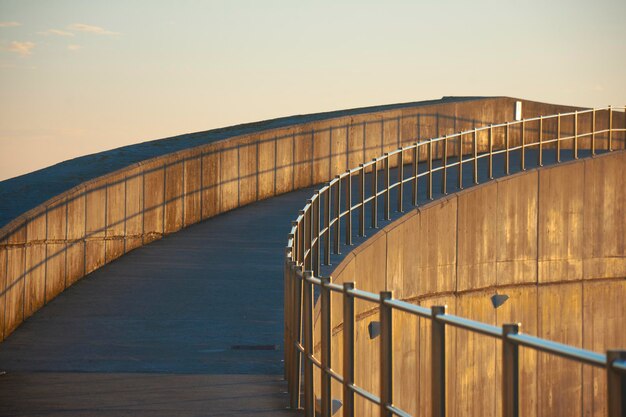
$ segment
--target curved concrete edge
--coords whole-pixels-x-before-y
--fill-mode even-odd
[[[246,204],[325,181],[348,168],[422,137],[431,137],[513,119],[516,98],[494,98],[410,107],[333,118],[247,134],[146,160],[84,183],[53,198],[20,216],[0,230],[0,340],[4,339],[28,317],[80,278],[129,251],[189,225]],[[562,111],[571,111],[572,107],[523,101],[525,116],[530,117]]]
[[[333,283],[355,282],[357,288],[370,292],[393,291],[395,298],[426,306],[448,304],[450,313],[491,324],[521,321],[524,331],[545,338],[591,350],[601,351],[626,345],[626,337],[622,330],[626,307],[622,301],[626,294],[626,226],[624,222],[626,202],[626,151],[621,151],[523,172],[475,186],[419,207],[383,228],[352,251],[331,273]],[[579,414],[606,406],[605,375],[588,367],[567,365],[567,360],[525,349],[521,358],[522,390],[520,409],[526,415]],[[464,331],[448,329],[447,357],[452,359],[446,373],[449,408],[460,415],[498,415],[499,388],[497,352],[501,345],[496,340]],[[394,316],[394,393],[394,404],[414,415],[430,414],[427,390],[419,390],[420,380],[429,381],[429,322],[398,311]],[[378,343],[368,337],[368,323],[378,320],[378,306],[357,300],[355,310],[357,316],[355,353],[356,385],[375,393],[379,391]],[[333,370],[342,373],[342,324],[341,295],[332,293],[332,363]],[[498,311],[491,305],[490,296],[497,293],[510,295],[511,299]],[[357,397],[358,415],[373,415],[378,409]],[[332,397],[342,399],[342,387],[333,380]],[[320,327],[316,322],[314,340],[320,341]],[[315,380],[320,377],[316,367]],[[314,313],[319,314],[319,302]]]

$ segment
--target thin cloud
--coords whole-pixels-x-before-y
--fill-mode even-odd
[[[0,49],[11,52],[15,53],[21,56],[28,56],[32,54],[32,50],[36,45],[35,43],[27,41],[25,42],[15,41],[11,41],[8,45],[4,45],[0,47]]]
[[[67,49],[71,51],[76,51],[82,49],[82,46],[80,45],[75,44],[71,44],[67,46]]]
[[[7,63],[0,63],[0,69],[11,69],[30,70],[35,70],[38,68],[35,66],[26,66],[18,65]]]
[[[5,22],[0,22],[0,27],[12,27],[21,26],[21,23],[13,21],[7,21]]]
[[[117,32],[110,31],[98,26],[90,25],[79,23],[75,23],[68,26],[67,29],[74,31],[89,33],[99,35],[119,35],[119,33]]]
[[[50,36],[50,35],[54,36],[71,37],[75,36],[75,34],[71,32],[57,29],[49,29],[49,30],[37,33],[46,36]]]

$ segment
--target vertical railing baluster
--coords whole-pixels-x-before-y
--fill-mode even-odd
[[[294,250],[292,254],[292,259],[297,262],[299,262],[300,258],[299,257],[299,222],[295,220],[291,221],[292,228],[295,227],[295,231],[293,244],[293,248]]]
[[[348,292],[356,287],[354,282],[347,282],[343,284],[343,380],[343,417],[354,417],[354,392],[351,387],[354,382],[355,336],[355,320],[354,297]]]
[[[418,206],[418,188],[419,154],[419,147],[417,141],[412,145],[414,146],[413,151],[414,151],[413,156],[413,179],[412,194],[413,206]]]
[[[574,114],[574,159],[578,159],[578,111],[575,111]]]
[[[308,233],[306,238],[308,247],[308,254],[307,261],[304,267],[308,270],[313,270],[313,250],[314,228],[313,201],[312,199],[307,200],[308,206],[308,210],[306,210],[307,221],[307,225],[306,229]]]
[[[592,116],[591,137],[591,150],[592,156],[596,156],[596,144],[595,140],[596,120],[596,112],[595,107],[592,111]]]
[[[290,382],[290,365],[291,367],[290,355],[291,351],[289,347],[291,344],[290,340],[291,336],[291,319],[292,315],[291,308],[291,283],[289,279],[289,260],[292,255],[292,247],[288,246],[285,249],[285,258],[283,272],[283,293],[284,341],[284,348],[283,357],[284,365],[283,369],[284,371],[284,378],[287,382],[289,387],[291,387]],[[293,234],[289,233],[288,239],[293,243]]]
[[[365,236],[365,172],[364,163],[359,165],[360,170],[359,177],[360,204],[359,211],[359,236]]]
[[[474,129],[473,132],[473,176],[474,184],[478,184],[479,183],[478,174],[478,150],[477,133],[477,129]]]
[[[445,323],[439,320],[437,316],[445,314],[447,306],[431,306],[431,313],[432,317],[431,322],[431,404],[432,417],[445,417],[445,331]]]
[[[389,221],[390,217],[390,161],[389,154],[385,152],[384,157],[384,168],[385,172],[384,177],[385,184],[384,203],[384,219]]]
[[[459,162],[458,169],[458,187],[459,189],[463,189],[463,132],[460,132],[459,135],[458,157]]]
[[[613,367],[613,363],[617,360],[626,360],[626,350],[609,350],[607,353],[607,365],[606,369],[607,377],[607,398],[608,402],[607,413],[608,417],[622,417],[626,416],[626,374],[621,372]]]
[[[347,212],[346,216],[345,239],[345,245],[352,245],[352,175],[348,169],[346,177],[345,203]]]
[[[331,244],[330,229],[331,198],[331,187],[329,186],[326,191],[325,198],[324,222],[325,236],[324,243],[325,241],[324,254],[324,265],[330,265]]]
[[[515,334],[519,333],[520,324],[504,324],[502,328],[503,333],[502,340],[503,351],[502,360],[502,417],[519,417],[519,349],[517,344],[510,341],[507,336],[510,334]]]
[[[284,304],[285,312],[284,318],[286,331],[285,332],[284,348],[285,378],[287,381],[288,390],[290,397],[290,407],[294,407],[291,401],[291,394],[293,390],[293,380],[292,376],[293,362],[293,352],[291,348],[294,344],[293,321],[294,313],[293,304],[295,300],[293,297],[293,288],[294,284],[291,280],[291,269],[293,266],[293,260],[292,262],[288,256],[285,263],[285,295]]]
[[[525,165],[525,122],[523,119],[521,122],[521,131],[520,138],[521,146],[521,150],[520,165],[521,171],[525,171],[526,170]]]
[[[557,163],[561,163],[561,113],[557,114],[557,139],[556,143],[557,147]]]
[[[300,214],[302,217],[300,231],[301,229],[300,247],[300,251],[301,261],[300,261],[303,267],[306,267],[306,262],[307,256],[306,258],[307,242],[307,212],[303,210],[300,210]]]
[[[489,124],[488,136],[489,160],[488,165],[489,165],[488,169],[488,173],[489,179],[493,179],[493,128],[493,124]]]
[[[341,178],[338,174],[336,177],[337,181],[335,183],[335,192],[334,205],[335,209],[334,236],[334,246],[333,250],[334,254],[340,254],[340,234],[341,212]]]
[[[321,277],[320,299],[321,315],[321,367],[320,371],[321,379],[321,390],[320,394],[321,398],[321,407],[322,417],[331,417],[332,413],[331,407],[332,403],[331,390],[331,378],[329,371],[331,368],[331,303],[331,294],[328,285],[331,281],[330,277]]]
[[[288,386],[291,387],[290,383],[289,374],[291,367],[291,363],[289,359],[290,351],[289,347],[291,344],[289,340],[291,336],[290,322],[291,302],[291,297],[289,285],[289,279],[287,275],[287,265],[291,250],[291,249],[288,245],[285,251],[285,261],[283,267],[283,318],[284,316],[283,325],[283,346],[286,346],[283,350],[283,362],[286,366],[283,366],[284,376]]]
[[[539,143],[538,162],[538,166],[543,166],[543,116],[540,116],[539,123]]]
[[[432,184],[432,175],[433,177],[432,168],[432,164],[433,160],[432,149],[433,145],[432,140],[429,140],[427,149],[428,157],[427,165],[428,173],[427,180],[428,178],[427,191],[427,198],[431,200],[433,199]]]
[[[443,140],[443,149],[442,168],[443,166],[442,173],[442,181],[441,188],[442,194],[447,195],[447,174],[448,152],[448,136],[446,133]]]
[[[303,336],[304,358],[304,411],[305,417],[315,417],[313,365],[311,358],[313,354],[313,284],[307,280],[313,276],[313,272],[308,270],[304,272],[303,285],[303,307],[304,329]]]
[[[613,115],[612,108],[609,104],[608,109],[609,122],[608,137],[608,150],[611,151],[613,150],[612,145],[612,140],[613,120]]]
[[[382,291],[380,294],[380,327],[381,331],[380,336],[380,383],[381,417],[391,417],[393,414],[386,407],[393,404],[393,331],[392,308],[384,302],[392,298],[392,291]]]
[[[371,228],[375,229],[378,225],[377,220],[378,222],[378,195],[377,197],[378,191],[378,174],[377,161],[375,157],[373,160],[372,167],[371,190],[372,195],[371,214]]]
[[[301,345],[302,341],[302,310],[303,306],[302,291],[303,281],[298,278],[296,272],[299,267],[302,272],[301,266],[294,263],[291,273],[291,279],[294,284],[293,288],[294,300],[293,304],[295,315],[293,319],[294,327],[293,332],[294,336],[290,348],[293,352],[292,367],[291,371],[292,375],[292,389],[290,398],[291,408],[298,409],[300,406],[301,375],[302,369],[301,351],[296,346],[296,342]]]
[[[403,180],[404,158],[404,151],[400,150],[398,157],[398,179],[397,202],[397,212],[403,212]]]
[[[510,175],[510,143],[509,145],[510,140],[509,135],[510,137],[510,122],[506,121],[505,132],[505,171],[506,175]]]
[[[315,194],[316,197],[314,203],[314,223],[315,245],[314,255],[313,262],[314,262],[313,267],[315,275],[319,276],[320,267],[321,261],[321,255],[320,251],[321,245],[321,226],[320,216],[321,200],[321,194],[317,190]]]

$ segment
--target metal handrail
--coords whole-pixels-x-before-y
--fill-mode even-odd
[[[427,178],[426,198],[433,200],[432,174],[441,171],[443,176],[442,193],[447,194],[446,173],[453,168],[458,170],[458,189],[463,189],[463,165],[473,164],[473,184],[478,184],[478,159],[488,158],[488,178],[493,179],[493,156],[504,154],[505,175],[510,173],[510,153],[521,151],[520,170],[526,170],[526,148],[538,147],[537,166],[542,166],[544,147],[554,145],[556,149],[556,162],[560,164],[563,142],[571,141],[574,159],[579,159],[579,140],[588,137],[592,156],[597,154],[597,136],[606,135],[606,151],[613,151],[613,135],[626,129],[613,127],[614,111],[626,111],[626,107],[606,107],[538,117],[490,125],[418,142],[393,150],[342,173],[315,192],[292,224],[285,253],[285,373],[289,388],[291,407],[298,408],[300,404],[301,376],[301,356],[304,367],[304,409],[306,417],[315,415],[312,366],[317,366],[321,370],[322,383],[321,408],[322,416],[331,417],[330,378],[340,381],[344,388],[344,416],[354,416],[354,392],[381,407],[381,415],[410,416],[393,404],[391,338],[391,312],[394,308],[432,321],[431,356],[432,377],[431,382],[432,416],[442,416],[445,409],[445,329],[447,325],[500,339],[503,345],[502,368],[502,404],[504,416],[517,416],[519,407],[518,386],[519,345],[589,365],[607,368],[609,412],[611,417],[626,409],[626,400],[621,397],[621,387],[626,385],[626,351],[609,351],[606,355],[520,333],[518,324],[506,324],[500,327],[445,313],[446,306],[423,307],[392,298],[390,292],[373,293],[356,289],[354,283],[334,284],[327,278],[319,277],[322,256],[326,265],[330,264],[331,249],[335,254],[339,254],[341,222],[345,221],[345,245],[352,244],[352,211],[358,211],[358,235],[364,236],[366,203],[370,205],[372,227],[376,227],[378,219],[378,197],[384,197],[383,218],[389,221],[391,207],[390,190],[398,188],[396,210],[401,212],[403,205],[403,184],[412,184],[411,205],[418,206],[418,179]],[[354,299],[377,303],[381,319],[381,392],[379,397],[354,384],[354,334],[355,324]],[[330,321],[330,292],[343,294],[344,376],[340,375],[330,367],[331,334]],[[321,360],[316,359],[313,350],[313,286],[320,290],[321,324]],[[526,142],[525,134],[528,123],[539,122],[538,140]],[[442,165],[434,167],[433,145],[443,142]],[[556,120],[556,137],[544,138],[544,127],[547,120]],[[592,116],[589,132],[579,132],[579,117],[586,114]],[[562,136],[562,120],[573,117],[573,134]],[[494,130],[504,128],[503,145],[497,149],[493,144]],[[596,117],[599,112],[607,112],[606,128],[596,130]],[[413,173],[405,178],[405,154],[412,156]],[[520,128],[520,143],[511,147],[511,129]],[[359,183],[358,201],[353,203],[352,180]],[[391,158],[397,163],[396,180],[391,179]],[[478,143],[479,132],[488,132],[487,143]],[[373,176],[368,194],[364,177],[368,173]],[[450,141],[456,138],[458,142],[454,153],[449,154]],[[385,185],[379,191],[378,178],[381,170]],[[424,159],[429,168],[419,173],[419,165]],[[464,137],[472,140],[464,145]],[[479,153],[479,147],[488,149]],[[331,242],[331,231],[335,234]]]

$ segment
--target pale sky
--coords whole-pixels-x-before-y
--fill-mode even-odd
[[[506,95],[554,103],[586,106],[625,105],[626,101],[626,0],[462,1],[298,1],[84,0],[0,0],[0,181],[82,155],[173,135],[290,115],[465,95]]]

